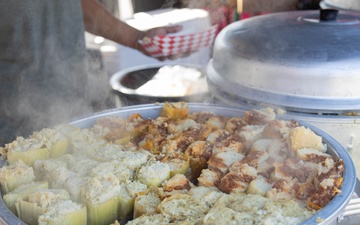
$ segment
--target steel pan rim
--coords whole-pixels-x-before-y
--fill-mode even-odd
[[[356,179],[355,166],[350,156],[346,151],[336,140],[320,129],[301,121],[297,121],[302,125],[308,127],[314,131],[314,132],[322,137],[324,142],[331,146],[332,152],[340,158],[344,160],[344,176],[343,184],[340,189],[341,193],[336,196],[328,205],[307,220],[300,224],[331,224],[335,219],[341,215],[346,205],[350,200],[355,189]],[[95,123],[96,119],[107,116],[128,116],[134,113],[138,113],[151,114],[155,116],[160,114],[163,103],[157,103],[153,104],[148,104],[129,106],[102,111],[97,113],[77,118],[69,123],[78,126],[81,128],[89,127]],[[241,115],[245,110],[238,108],[220,104],[204,103],[187,103],[190,109],[190,112],[199,111],[211,111],[219,114],[231,116]],[[0,200],[0,219],[4,221],[8,224],[17,224],[26,225],[20,219],[10,212],[10,211],[5,205],[2,198]],[[0,159],[0,168],[6,164],[6,159]],[[319,222],[319,218],[323,219],[323,222]]]

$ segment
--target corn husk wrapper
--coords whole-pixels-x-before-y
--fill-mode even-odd
[[[40,207],[35,203],[28,202],[21,199],[19,199],[16,203],[17,214],[20,219],[24,222],[29,225],[37,225],[38,223],[38,217],[46,212],[47,208],[45,207]]]
[[[116,196],[114,197],[94,206],[91,202],[86,202],[88,223],[90,225],[107,225],[115,221],[118,217],[118,212],[119,198],[120,197]]]
[[[121,220],[128,219],[126,218],[131,218],[131,217],[133,210],[134,202],[135,198],[129,195],[125,195],[123,196],[119,196],[119,209],[118,218]]]
[[[188,154],[178,154],[174,157],[172,157],[168,156],[163,159],[162,162],[167,163],[170,167],[170,177],[172,177],[177,174],[181,174],[188,175],[190,171],[190,158]]]
[[[105,142],[101,140],[97,140],[99,141],[95,141],[86,147],[86,150],[83,152],[86,152],[87,157],[98,162],[106,162],[113,159],[114,158],[108,158],[108,156],[106,156],[106,152],[103,150],[109,145]],[[114,154],[120,154],[120,150],[118,149],[115,151],[114,149]],[[117,151],[118,153],[115,152]]]
[[[129,183],[121,185],[119,197],[119,213],[118,217],[120,220],[124,220],[132,217],[133,213],[134,203],[135,199],[138,194],[142,193],[147,190],[147,185],[143,184],[138,181],[134,181]]]
[[[105,140],[97,136],[96,135],[95,133],[88,129],[83,129],[76,132],[71,133],[71,137],[70,135],[69,140],[70,151],[74,154],[79,154],[83,156],[84,154],[88,154],[88,149],[96,149],[106,144]]]
[[[29,138],[34,140],[38,140],[45,145],[49,149],[50,153],[50,158],[56,158],[68,153],[69,149],[69,141],[67,137],[59,131],[55,129],[45,128],[37,132],[34,132]]]
[[[160,197],[158,193],[158,189],[154,187],[151,187],[145,191],[138,194],[135,199],[134,204],[134,208],[133,217],[134,219],[139,217],[142,215],[151,215],[156,213],[158,205],[159,205],[161,201]]]
[[[17,161],[17,162],[11,165],[0,168],[0,181],[1,191],[3,195],[8,193],[12,191],[17,187],[20,185],[32,182],[36,179],[35,178],[34,172],[32,167],[30,167],[21,161]]]
[[[36,160],[49,159],[50,157],[49,147],[43,147],[42,148],[34,149],[23,151],[11,151],[7,153],[7,160],[10,165],[14,164],[18,161],[20,160],[24,162],[26,164],[30,166],[32,166]]]
[[[107,174],[103,174],[88,180],[86,185],[80,190],[81,194],[82,202],[86,205],[87,211],[87,215],[88,225],[107,225],[112,223],[118,219],[119,199],[119,195],[120,189],[119,180],[111,173]]]
[[[38,224],[38,217],[46,212],[51,205],[61,200],[69,200],[70,196],[66,190],[60,189],[45,189],[43,190],[37,190],[29,194],[28,199],[19,199],[15,204],[18,217],[27,224],[31,225],[34,224]]]
[[[72,200],[77,202],[81,202],[82,200],[81,193],[81,189],[87,182],[90,178],[86,176],[72,176],[67,179],[66,180],[63,187],[69,194]]]
[[[18,199],[26,200],[30,194],[36,190],[44,189],[48,189],[49,187],[47,182],[45,181],[42,181],[38,182],[34,182],[21,185],[17,187],[14,191],[10,192],[3,196],[3,200],[5,204],[10,210],[10,211],[16,215],[17,215],[17,212],[15,204]]]
[[[138,171],[136,175],[136,177],[141,183],[145,184],[149,187],[153,186],[156,187],[160,186],[164,181],[170,178],[170,166],[165,163],[159,162],[161,161],[158,161],[154,162],[150,162],[142,166]]]
[[[134,171],[130,169],[125,165],[121,163],[120,164],[118,160],[110,160],[112,161],[102,162],[97,164],[89,173],[90,176],[97,176],[102,174],[111,173],[117,177],[120,183],[124,182],[128,180],[132,180],[134,175]]]
[[[50,158],[55,158],[59,157],[68,153],[69,149],[69,143],[68,139],[64,139],[64,140],[53,142],[52,143],[50,151]]]
[[[71,171],[64,167],[58,167],[48,172],[44,177],[49,183],[50,188],[57,189],[63,189],[65,184],[66,180],[70,178],[70,177],[77,176],[77,174],[76,173]]]
[[[67,163],[65,160],[61,160],[61,158],[57,158],[55,159],[37,160],[34,162],[33,167],[36,179],[39,180],[43,180],[46,175],[47,174],[51,172],[51,171],[60,167],[64,167],[65,168],[67,167]]]
[[[39,217],[38,222],[39,220],[39,225],[87,225],[87,215],[86,206],[83,205],[72,210],[68,210],[67,208],[70,207],[66,204],[71,204],[75,205],[77,203],[74,203],[69,200],[70,201],[61,201],[57,203],[50,207],[50,209],[45,213]]]

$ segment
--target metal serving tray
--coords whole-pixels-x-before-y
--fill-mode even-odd
[[[343,159],[345,168],[344,169],[344,178],[340,193],[325,207],[312,217],[302,223],[303,224],[320,224],[324,225],[331,224],[336,224],[343,219],[345,210],[349,202],[353,197],[356,181],[356,177],[355,168],[352,159],[342,145],[341,145],[333,138],[326,133],[319,129],[302,121],[297,121],[302,125],[308,127],[323,138],[323,142],[328,145],[328,153]],[[70,123],[82,128],[92,127],[98,118],[109,116],[118,116],[127,117],[135,113],[140,113],[145,118],[154,118],[160,115],[162,104],[145,104],[147,105],[130,106],[117,109],[109,110],[83,117],[77,119]],[[191,112],[208,111],[227,116],[235,117],[236,116],[243,116],[244,110],[238,108],[234,108],[226,106],[202,103],[188,103]],[[0,198],[0,224],[13,224],[26,225],[14,215],[10,211],[4,204],[2,198]],[[0,160],[0,168],[6,164],[6,160]]]

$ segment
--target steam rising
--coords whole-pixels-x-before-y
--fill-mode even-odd
[[[93,90],[88,82],[90,78],[83,32],[83,19],[80,13],[81,6],[79,1],[54,1],[43,4],[38,4],[15,1],[11,1],[7,4],[3,4],[0,10],[0,15],[14,15],[7,19],[12,23],[2,23],[1,30],[6,32],[2,33],[0,44],[2,51],[0,55],[1,87],[0,93],[1,99],[0,138],[0,144],[11,142],[18,136],[26,136],[37,130],[60,123],[68,122],[74,118],[88,114],[94,111],[90,103],[92,98],[102,95],[93,94],[103,86]],[[67,8],[66,13],[62,10],[49,10],[49,8]],[[20,17],[18,11],[22,12]],[[43,14],[39,15],[40,10]]]
[[[3,116],[0,120],[1,131],[0,137],[5,137],[5,142],[10,142],[18,136],[26,136],[45,127],[51,127],[57,124],[68,122],[80,116],[85,116],[94,112],[108,108],[112,103],[108,102],[109,94],[108,78],[98,60],[98,55],[90,54],[88,60],[83,35],[78,35],[84,33],[82,15],[78,13],[81,9],[80,2],[76,1],[57,1],[40,4],[27,3],[13,0],[0,9],[0,15],[14,15],[8,20],[11,20],[11,26],[5,23],[5,27],[1,26],[1,30],[7,31],[1,39],[0,44],[2,51],[0,57],[1,78],[9,82],[1,83],[1,109]],[[66,8],[68,10],[49,10],[49,8],[54,9]],[[18,11],[24,12],[20,17],[17,13]],[[40,17],[38,12],[43,12]]]

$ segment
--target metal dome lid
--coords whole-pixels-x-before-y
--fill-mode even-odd
[[[207,77],[210,91],[216,96],[220,96],[231,101],[243,100],[253,102],[260,102],[283,107],[290,110],[310,112],[327,112],[360,110],[360,14],[352,12],[345,12],[329,9],[320,11],[299,11],[275,13],[242,20],[231,24],[221,31],[215,40],[212,59],[208,65]]]

